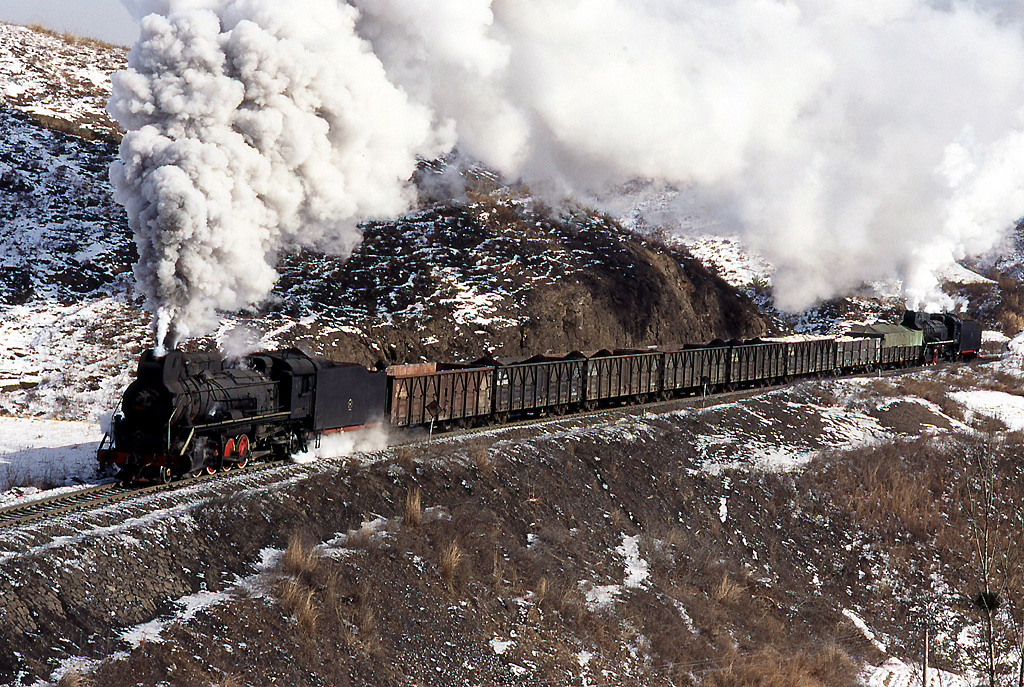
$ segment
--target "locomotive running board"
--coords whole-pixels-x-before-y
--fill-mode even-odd
[[[218,430],[251,425],[257,422],[279,420],[286,420],[290,418],[291,413],[286,411],[264,415],[258,415],[249,417],[199,425],[194,425],[193,430],[198,431]]]

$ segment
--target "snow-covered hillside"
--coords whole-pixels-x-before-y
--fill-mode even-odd
[[[110,74],[126,65],[126,49],[87,39],[75,39],[33,28],[0,23],[0,96],[15,107],[44,121],[80,135],[116,140],[121,133],[105,109],[111,91]]]

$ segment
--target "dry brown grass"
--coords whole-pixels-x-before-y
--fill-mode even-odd
[[[1002,275],[997,279],[1000,298],[1000,302],[996,309],[996,316],[1001,323],[1003,332],[1011,336],[1024,329],[1024,285],[1010,277]]]
[[[548,599],[549,589],[549,583],[547,577],[542,576],[537,583],[534,592],[538,605],[543,604]]]
[[[411,473],[415,472],[416,467],[415,454],[415,448],[407,446],[401,446],[396,449],[396,455],[399,466],[403,468],[407,472]]]
[[[733,604],[745,597],[746,591],[746,587],[733,579],[727,573],[723,573],[719,582],[712,591],[711,595],[715,602],[725,604]]]
[[[767,648],[720,661],[724,665],[706,672],[700,684],[705,687],[852,687],[858,684],[858,668],[855,662],[841,649],[832,644],[813,654],[798,652],[790,654]]]
[[[421,492],[418,487],[413,486],[407,490],[404,507],[403,516],[404,524],[410,527],[419,527],[422,521],[423,510],[422,505]]]
[[[282,605],[290,615],[294,617],[300,630],[309,635],[315,631],[319,613],[314,597],[315,591],[293,580],[286,580],[280,585],[279,594]]]
[[[451,541],[444,545],[440,553],[439,564],[439,569],[442,579],[450,590],[454,590],[454,584],[459,567],[465,558],[465,553],[456,541]]]
[[[321,560],[316,548],[301,534],[293,533],[289,539],[288,545],[281,561],[282,572],[292,577],[309,579],[316,573]]]
[[[916,396],[935,404],[949,417],[959,421],[964,421],[964,412],[962,406],[948,396],[949,391],[954,390],[950,388],[950,380],[934,378],[909,378],[901,381],[898,390],[903,393]]]
[[[60,678],[57,683],[57,687],[91,687],[95,684],[93,680],[77,669],[72,669],[65,672]]]
[[[106,49],[111,49],[122,48],[125,46],[119,46],[97,39],[78,35],[71,32],[61,32],[50,29],[37,23],[25,25],[27,28],[37,33],[60,39],[72,44],[80,44],[93,46]]]

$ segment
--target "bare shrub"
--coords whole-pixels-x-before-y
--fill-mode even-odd
[[[60,678],[57,683],[57,687],[91,687],[95,684],[90,678],[80,671],[76,669],[72,669],[65,672]]]
[[[442,548],[439,561],[439,568],[441,576],[443,580],[450,590],[454,590],[454,583],[457,571],[465,556],[464,552],[457,542],[451,541]]]
[[[377,618],[373,607],[367,604],[361,607],[358,616],[358,626],[361,636],[367,637],[373,634],[377,626]]]
[[[475,447],[470,452],[470,457],[478,472],[482,475],[487,476],[491,474],[493,470],[493,466],[489,450],[485,447]]]
[[[727,573],[723,573],[721,579],[712,592],[712,597],[716,602],[726,604],[731,604],[740,600],[743,596],[746,589],[743,585],[738,582],[731,579]]]
[[[538,605],[543,604],[548,597],[549,589],[549,583],[547,577],[542,576],[538,581],[534,592],[537,600]]]
[[[224,674],[217,683],[217,687],[245,687],[245,683],[240,677],[233,674]]]
[[[403,517],[405,524],[411,527],[417,527],[421,524],[423,511],[422,506],[420,489],[414,486],[409,489],[406,494]]]
[[[399,466],[400,466],[406,471],[411,473],[415,471],[416,464],[414,459],[415,451],[414,447],[404,446],[396,448],[396,454]]]
[[[1011,336],[1024,329],[1024,285],[1007,275],[1000,275],[998,279],[998,287],[1000,298],[1000,302],[996,309],[996,316],[1001,323],[1003,332]]]
[[[286,611],[294,617],[300,630],[308,634],[315,631],[319,613],[314,600],[314,590],[289,579],[282,584],[279,593],[281,602]]]
[[[505,561],[504,557],[498,549],[495,549],[492,554],[492,566],[491,575],[493,586],[496,591],[500,589],[504,584],[506,572],[509,564]]]
[[[288,545],[281,562],[282,571],[286,574],[295,577],[304,577],[308,579],[316,572],[320,562],[320,557],[315,548],[301,534],[293,533],[289,539]]]

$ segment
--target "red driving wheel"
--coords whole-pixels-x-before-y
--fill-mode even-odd
[[[225,444],[222,456],[221,465],[221,470],[228,470],[231,466],[231,461],[236,451],[236,440],[233,438],[228,438]]]
[[[237,463],[239,468],[244,468],[248,463],[250,456],[250,443],[247,435],[244,434],[237,437],[236,444]]]

